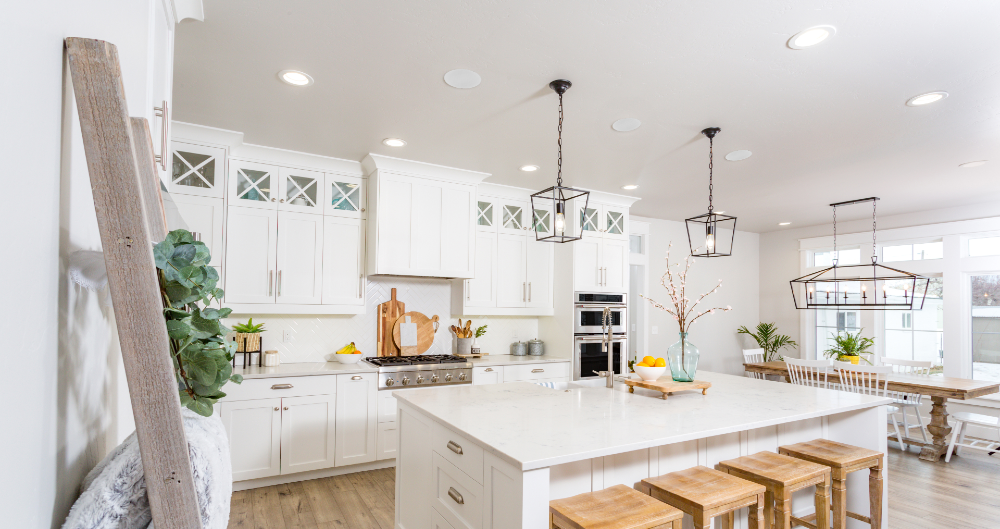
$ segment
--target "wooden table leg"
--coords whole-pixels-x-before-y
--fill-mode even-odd
[[[749,529],[765,529],[765,518],[763,509],[765,500],[765,494],[758,494],[757,499],[757,504],[749,506],[749,510],[748,525]]]
[[[871,529],[880,529],[882,518],[883,484],[882,472],[884,463],[880,460],[878,464],[870,469],[869,484],[870,508]]]
[[[815,499],[816,519],[816,523],[817,529],[830,529],[830,489],[831,485],[829,476],[825,481],[816,485]]]
[[[946,399],[945,397],[932,396],[931,420],[927,428],[932,434],[932,446],[926,446],[922,448],[919,458],[926,461],[938,461],[940,457],[944,455],[947,449],[947,445],[952,429],[949,425],[947,418]]]

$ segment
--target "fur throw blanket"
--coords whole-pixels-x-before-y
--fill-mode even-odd
[[[122,444],[117,447],[84,478],[81,495],[74,504],[62,529],[149,529],[153,527],[136,433],[134,431]],[[232,473],[229,444],[223,423],[218,416],[204,417],[182,408],[183,418],[196,490],[204,529],[227,529],[232,491]]]

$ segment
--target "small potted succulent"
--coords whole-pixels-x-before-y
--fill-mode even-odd
[[[246,324],[238,323],[233,325],[233,329],[236,333],[237,353],[252,352],[259,352],[261,349],[261,334],[264,330],[264,323],[254,324],[250,317]]]
[[[823,352],[827,358],[836,358],[836,360],[856,364],[863,358],[861,355],[871,353],[870,348],[874,346],[874,339],[861,336],[861,329],[856,333],[831,334],[831,338],[835,341],[833,347]],[[866,358],[865,362],[872,364]]]

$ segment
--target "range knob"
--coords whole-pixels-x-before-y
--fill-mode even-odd
[[[433,383],[437,383],[439,378],[440,377],[436,374],[433,374],[431,378],[431,382]]]
[[[409,380],[405,375],[402,379],[401,384],[405,386],[409,384]]]
[[[459,378],[460,381],[464,381],[466,378],[466,374],[464,373],[460,373],[458,378]]]
[[[418,376],[416,380],[417,385],[418,384],[421,384],[423,381],[424,380],[422,376]]]
[[[392,378],[388,378],[385,380],[385,384],[387,387],[392,386],[395,384],[395,380]]]
[[[445,380],[446,382],[450,382],[452,379],[452,373],[451,375],[450,373],[445,375]]]

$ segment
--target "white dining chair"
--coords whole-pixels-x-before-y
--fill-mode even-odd
[[[745,364],[746,363],[757,363],[764,362],[764,356],[765,350],[761,348],[757,349],[742,349]],[[745,371],[745,375],[750,378],[764,380],[766,376],[762,373]]]
[[[888,391],[888,396],[894,399],[894,404],[902,418],[902,431],[909,438],[911,428],[918,427],[924,442],[928,442],[924,424],[920,411],[922,395],[914,393]],[[929,376],[932,365],[932,361],[921,361],[891,358],[883,358],[881,364],[892,367],[894,373],[921,376]],[[907,409],[912,409],[917,421],[917,425],[911,426],[908,422]],[[890,414],[891,420],[896,421],[896,414]],[[903,451],[908,450],[904,444]]]
[[[890,397],[887,387],[888,376],[893,373],[893,368],[889,366],[863,366],[840,362],[834,366],[839,378],[841,391],[881,397]],[[906,446],[903,442],[895,415],[895,407],[890,406],[888,411],[893,417],[892,422],[897,441],[904,450]]]
[[[828,389],[828,376],[831,366],[831,360],[805,360],[790,358],[785,358],[791,384]]]
[[[1000,436],[1000,417],[964,412],[955,412],[950,414],[955,423],[945,460],[949,463],[953,452],[960,455],[963,447],[989,452],[989,456],[1000,451],[1000,444],[996,441],[974,438],[966,442],[967,429],[970,424],[995,430]]]

